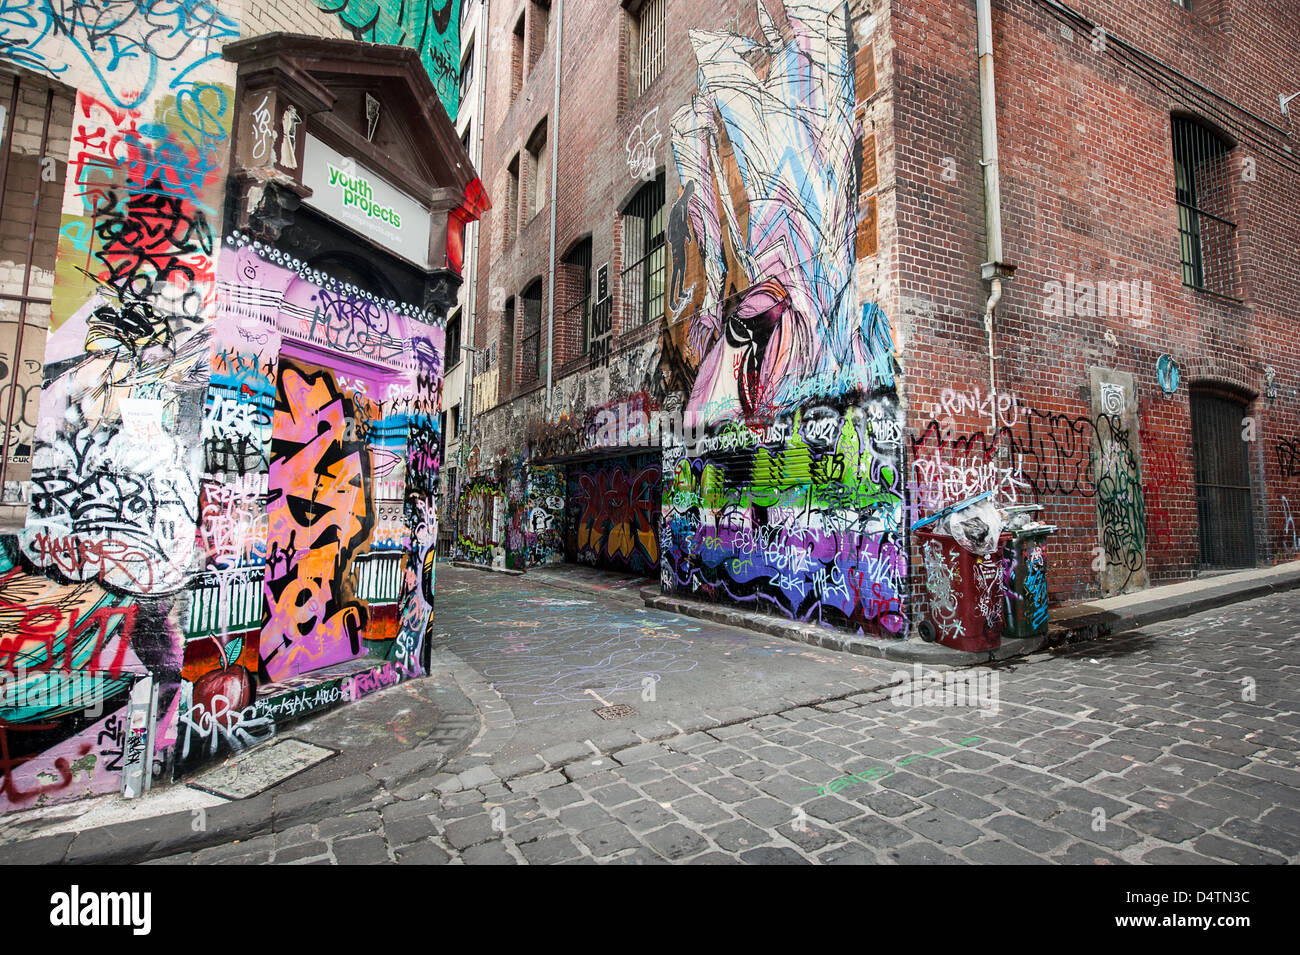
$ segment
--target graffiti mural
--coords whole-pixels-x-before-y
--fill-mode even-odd
[[[897,363],[891,324],[878,306],[860,299],[854,274],[862,131],[855,119],[854,49],[844,4],[820,1],[784,7],[790,33],[780,32],[762,4],[757,6],[760,39],[731,31],[690,31],[700,82],[690,102],[671,116],[672,150],[682,190],[671,211],[672,312],[686,327],[678,352],[692,368],[683,419],[685,440],[663,439],[662,581],[664,588],[870,633],[904,635],[907,552],[903,529],[902,419],[897,398]]]
[[[564,517],[564,472],[560,468],[542,465],[530,466],[521,455],[512,462],[506,497],[509,517],[506,535],[506,563],[508,567],[522,569],[564,559],[562,532]]]
[[[459,31],[461,0],[442,0],[441,4],[431,0],[314,0],[316,6],[329,13],[336,14],[357,40],[408,47],[416,51],[436,89],[449,118],[455,122],[459,101],[460,36]]]
[[[930,420],[921,432],[910,437],[912,507],[917,514],[940,509],[976,494],[992,490],[1000,503],[1041,503],[1052,499],[1091,498],[1098,512],[1102,556],[1116,590],[1121,591],[1146,572],[1147,508],[1132,431],[1118,415],[1075,416],[1036,410],[1017,397],[1002,410],[982,413],[1002,422],[995,428],[959,432],[951,416]]]
[[[687,410],[687,427],[704,417],[753,413],[764,398],[781,406],[893,383],[870,374],[880,336],[869,332],[877,310],[860,306],[853,277],[857,195],[853,65],[844,5],[820,0],[784,8],[793,34],[785,40],[761,4],[757,7],[764,38],[694,30],[689,33],[699,69],[699,91],[671,119],[673,154],[687,201],[687,216],[703,265],[704,283],[689,323],[689,345],[700,361]],[[751,65],[757,53],[766,53],[763,76]],[[734,166],[722,163],[732,153]]]
[[[659,561],[659,518],[662,502],[658,455],[647,454],[571,464],[567,476],[567,500],[572,547],[579,562],[621,571],[645,575],[657,574]]]
[[[168,654],[167,642],[149,638],[149,629],[159,623],[151,603],[143,606],[132,598],[116,596],[94,582],[60,583],[25,571],[7,548],[0,544],[0,809],[21,809],[51,801],[121,790],[124,710],[132,684]]]
[[[262,635],[261,655],[268,674],[274,680],[358,656],[366,612],[358,603],[342,601],[344,570],[373,525],[374,509],[369,490],[368,456],[350,421],[356,414],[325,369],[301,368],[282,359],[278,373],[270,475],[266,587],[269,621]]]
[[[207,2],[104,2],[0,4],[0,60],[39,72],[76,89],[39,413],[31,438],[32,487],[27,525],[0,560],[4,696],[0,707],[5,795],[0,806],[10,808],[132,788],[169,771],[183,655],[185,602],[197,560],[201,511],[211,516],[205,533],[233,569],[246,565],[257,555],[243,544],[240,511],[235,499],[201,498],[198,454],[211,325],[216,311],[216,236],[229,147],[234,66],[221,58],[221,46],[239,35],[237,21]],[[145,730],[126,732],[132,698],[147,700]],[[153,752],[143,749],[152,732]]]
[[[364,293],[257,241],[217,232],[225,211],[236,66],[222,57],[222,47],[239,36],[238,19],[208,2],[6,3],[0,0],[0,60],[76,88],[38,415],[23,405],[19,452],[31,460],[30,506],[25,527],[0,550],[0,810],[100,792],[136,793],[192,764],[267,739],[286,721],[419,674],[432,620],[443,330],[424,309]],[[454,107],[455,75],[438,57],[458,48],[456,5],[323,3],[368,40],[413,46]],[[252,108],[254,136],[263,121]]]
[[[484,477],[478,477],[465,483],[460,495],[458,510],[463,529],[457,539],[457,552],[460,559],[487,565],[504,564],[505,554],[501,528],[503,516],[502,491],[498,482]]]
[[[222,262],[222,320],[214,334],[210,396],[235,393],[226,414],[205,416],[205,447],[228,421],[245,421],[249,454],[211,458],[203,489],[210,507],[199,527],[209,573],[198,582],[210,589],[201,602],[217,613],[193,614],[189,632],[204,659],[217,662],[209,634],[219,634],[218,642],[242,639],[253,670],[273,694],[303,674],[360,658],[395,661],[402,676],[417,676],[433,598],[433,551],[437,522],[434,504],[439,463],[438,404],[440,400],[442,330],[431,326],[418,311],[383,303],[241,237],[231,237],[232,256]],[[328,367],[322,363],[321,344],[334,345]]]

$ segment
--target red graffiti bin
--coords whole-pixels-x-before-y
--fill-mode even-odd
[[[1003,597],[1003,553],[1011,535],[1002,535],[995,550],[987,556],[980,556],[963,549],[952,536],[916,529],[928,601],[928,613],[920,626],[922,639],[963,651],[976,652],[997,649],[1000,645],[1004,622],[1005,604]]]

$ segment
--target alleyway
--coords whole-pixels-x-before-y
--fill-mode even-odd
[[[442,772],[284,832],[159,860],[176,863],[427,863],[688,862],[1275,863],[1300,860],[1300,686],[1299,591],[1276,595],[998,669],[997,713],[975,707],[897,706],[883,688],[896,668],[633,607],[628,595],[583,594],[526,578],[440,568],[437,611],[451,650],[491,683],[509,709],[507,742],[457,775]],[[637,715],[605,722],[591,712],[604,704],[631,704]],[[642,696],[646,678],[654,680],[654,700]]]

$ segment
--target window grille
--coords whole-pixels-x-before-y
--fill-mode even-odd
[[[665,52],[665,14],[666,0],[645,0],[641,7],[638,26],[639,48],[639,93],[644,93],[659,75],[663,68]]]
[[[633,325],[643,325],[663,313],[666,271],[666,251],[664,235],[665,180],[661,177],[641,188],[624,212],[624,261],[632,263],[622,271],[623,312],[625,321]]]
[[[521,294],[521,300],[523,313],[522,320],[519,365],[519,377],[521,385],[530,385],[541,378],[540,345],[542,298],[542,282],[538,278]]]
[[[591,333],[591,279],[592,245],[589,239],[577,246],[565,259],[565,265],[569,266],[578,277],[579,286],[577,292],[579,300],[565,310],[561,327],[566,330],[566,334],[580,336],[581,349],[575,352],[579,355],[586,355],[590,349]],[[570,339],[570,347],[575,343]],[[568,354],[576,353],[571,350]]]
[[[1172,129],[1183,285],[1232,298],[1237,296],[1234,256],[1235,225],[1230,219],[1231,147],[1220,137],[1193,119],[1173,118]]]

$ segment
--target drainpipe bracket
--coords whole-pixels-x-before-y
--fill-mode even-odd
[[[981,264],[980,269],[981,279],[987,281],[998,279],[1008,281],[1012,279],[1016,270],[1016,265],[1000,262],[986,262]]]

